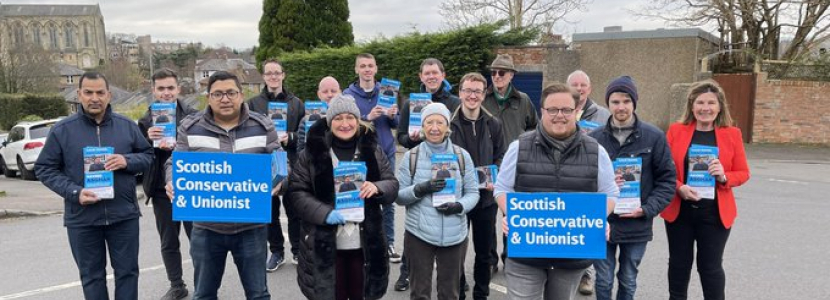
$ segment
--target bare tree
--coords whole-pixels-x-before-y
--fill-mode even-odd
[[[738,48],[751,49],[766,59],[779,59],[791,61],[802,59],[816,47],[830,38],[830,16],[828,12],[830,1],[823,0],[684,0],[650,0],[649,3],[632,12],[637,15],[666,21],[670,24],[689,26],[715,26],[721,33],[725,43]],[[782,35],[792,39],[782,53],[779,47]]]
[[[564,21],[567,14],[577,10],[582,10],[593,0],[444,0],[439,7],[439,13],[445,18],[445,22],[451,27],[456,28],[503,20],[507,20],[511,29],[530,27],[539,27],[550,32],[555,22]]]
[[[57,92],[60,78],[57,65],[55,62],[55,53],[51,52],[33,44],[25,44],[11,47],[5,51],[0,50],[0,93],[40,93]]]

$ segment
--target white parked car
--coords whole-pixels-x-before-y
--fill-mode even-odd
[[[9,132],[6,141],[1,142],[3,146],[0,150],[0,162],[3,172],[6,177],[11,177],[16,176],[18,171],[24,180],[36,180],[34,169],[34,165],[45,143],[49,132],[52,126],[61,119],[52,119],[48,120],[29,122],[21,122],[14,126]]]

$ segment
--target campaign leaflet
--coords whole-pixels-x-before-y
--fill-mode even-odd
[[[495,185],[498,169],[497,165],[488,165],[484,166],[480,166],[476,168],[477,177],[478,181],[478,189],[485,189],[487,186],[487,184],[491,184]]]
[[[277,187],[275,186],[288,176],[288,167],[287,152],[280,150],[272,152],[271,157],[271,169],[272,187]]]
[[[364,211],[365,201],[359,197],[360,189],[365,180],[367,172],[365,162],[341,162],[334,169],[334,178],[336,194],[335,197],[335,208],[343,217],[346,221],[359,223],[364,220]]]
[[[581,120],[577,123],[580,130],[580,131],[586,134],[589,133],[595,129],[600,127],[601,125],[597,123],[591,121],[585,120]]]
[[[429,93],[411,93],[410,95],[409,104],[410,114],[408,131],[410,135],[421,130],[422,121],[421,118],[421,112],[425,106],[433,102],[431,100],[432,95]]]
[[[384,112],[393,106],[396,105],[400,88],[400,83],[399,81],[386,78],[382,78],[379,88],[378,106],[382,107],[384,110]]]
[[[288,107],[288,103],[274,102],[268,102],[268,116],[274,123],[279,139],[281,140],[287,136],[287,129]]]
[[[716,147],[692,144],[688,151],[689,163],[687,170],[688,177],[686,181],[687,185],[697,192],[698,196],[702,199],[710,200],[714,200],[715,196],[715,178],[708,172],[709,164],[713,159],[718,158],[718,148]]]
[[[303,123],[304,128],[307,133],[311,126],[318,120],[325,118],[328,106],[327,102],[321,101],[305,101],[305,111],[306,117]]]
[[[456,201],[455,190],[456,180],[452,175],[454,171],[458,169],[457,165],[457,156],[453,153],[448,154],[432,154],[431,159],[431,163],[432,179],[443,179],[447,182],[445,188],[440,191],[433,194],[432,197],[434,207],[437,207],[445,203],[454,202]]]
[[[151,105],[151,115],[153,126],[162,128],[163,138],[153,141],[153,146],[156,148],[175,146],[176,140],[176,102],[169,103],[157,102],[152,104]]]
[[[84,171],[84,188],[93,192],[98,198],[105,199],[114,199],[114,173],[105,169],[105,164],[108,157],[114,154],[114,147],[83,147]]]
[[[632,213],[636,209],[641,207],[641,194],[640,190],[641,186],[642,164],[642,157],[627,157],[625,158],[617,158],[613,163],[614,170],[616,176],[620,176],[624,181],[620,189],[620,193],[615,205],[614,213],[619,215]]]

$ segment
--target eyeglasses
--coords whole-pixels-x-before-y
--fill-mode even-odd
[[[262,76],[267,77],[272,77],[279,76],[285,73],[283,72],[267,72],[262,74],[264,75]]]
[[[503,77],[510,71],[502,70],[492,70],[491,72],[491,76],[494,77],[498,75],[499,77]]]
[[[479,96],[483,95],[484,91],[482,90],[465,89],[461,89],[461,92],[467,94],[474,94]]]
[[[551,116],[555,116],[560,113],[564,116],[569,116],[574,113],[575,109],[571,108],[556,108],[550,107],[552,108],[544,108],[547,114]]]
[[[232,91],[222,92],[213,92],[209,94],[210,99],[215,100],[220,100],[225,96],[229,97],[227,98],[229,99],[233,99],[237,97],[240,93],[239,91],[231,90]]]

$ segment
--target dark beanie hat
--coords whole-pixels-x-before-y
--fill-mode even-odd
[[[632,78],[628,76],[621,76],[611,81],[608,86],[605,95],[606,105],[607,107],[609,103],[609,99],[610,95],[616,92],[620,92],[628,94],[631,98],[635,111],[636,109],[638,98],[638,94],[636,86]]]

